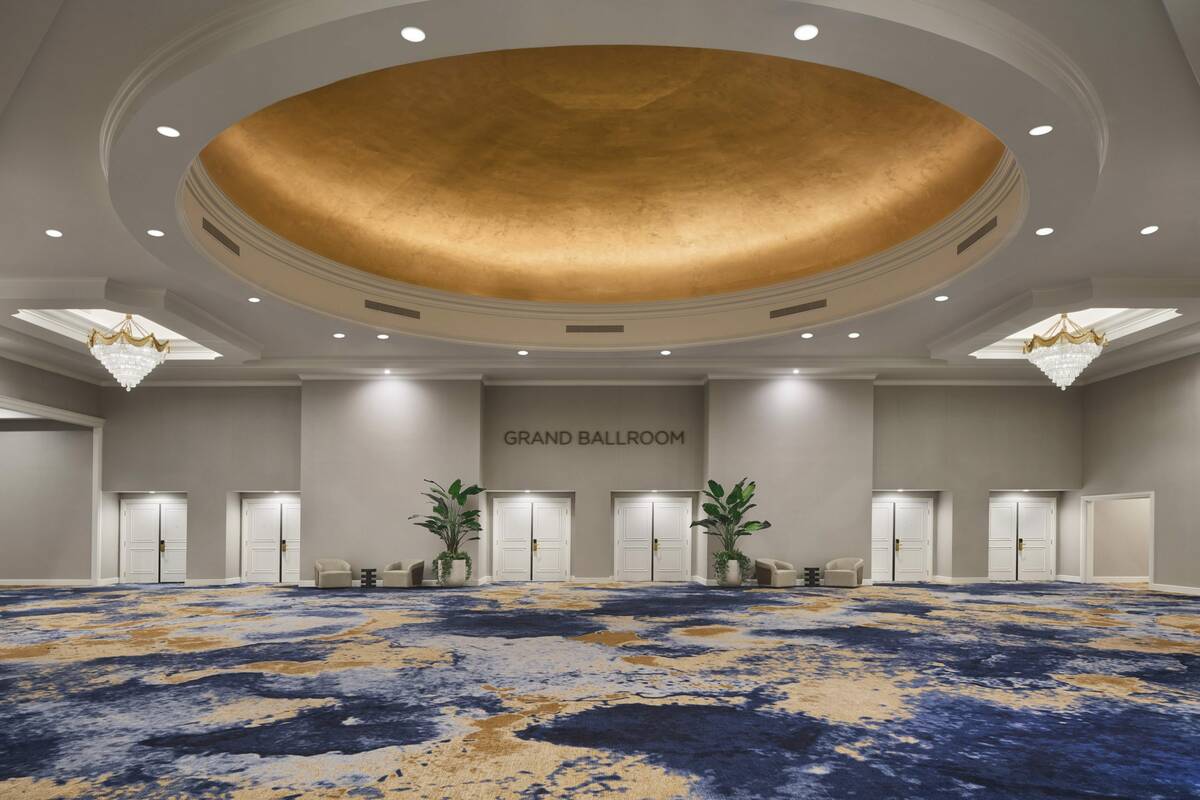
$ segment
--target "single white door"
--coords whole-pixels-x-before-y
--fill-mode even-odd
[[[160,504],[156,502],[132,501],[122,500],[121,505],[121,541],[123,545],[123,581],[134,583],[155,583],[159,582],[160,552],[159,521],[160,513]]]
[[[301,519],[301,503],[289,501],[283,503],[281,525],[282,530],[281,541],[281,581],[285,583],[299,583],[300,577]]]
[[[1052,501],[1020,501],[1018,505],[1017,552],[1017,579],[1024,581],[1048,581],[1054,579],[1054,568],[1053,559],[1056,503]]]
[[[569,500],[555,498],[543,500],[535,500],[532,505],[532,579],[536,581],[564,581],[570,578],[569,551],[570,511]]]
[[[929,579],[929,561],[932,533],[932,502],[924,499],[900,500],[895,502],[894,527],[894,577],[896,581],[924,581]]]
[[[652,580],[656,582],[676,582],[689,580],[691,503],[688,498],[666,498],[653,500],[652,524],[653,544],[653,561]]]
[[[161,559],[160,582],[184,582],[186,578],[187,522],[187,504],[183,502],[167,502],[162,504],[160,516]]]
[[[653,505],[650,501],[618,498],[615,505],[615,576],[617,580],[630,581],[650,581],[653,577],[652,569]]]
[[[1017,505],[1016,501],[1004,501],[994,500],[989,504],[989,529],[988,576],[990,580],[1016,580],[1017,528],[1018,524]]]
[[[274,583],[280,581],[280,564],[282,511],[280,502],[267,499],[248,499],[243,502],[243,580],[254,583]]]
[[[517,498],[499,498],[494,501],[494,578],[498,581],[529,581],[532,576],[532,505],[530,501]]]
[[[876,501],[872,503],[871,534],[871,578],[873,583],[887,582],[893,580],[894,525],[894,503],[887,501]]]

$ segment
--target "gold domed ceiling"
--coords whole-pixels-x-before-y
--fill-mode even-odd
[[[360,75],[273,104],[224,131],[201,152],[202,163],[214,182],[243,211],[276,234],[327,258],[360,270],[418,286],[491,298],[582,303],[623,303],[695,298],[773,285],[837,269],[910,239],[959,208],[987,181],[1004,152],[1004,145],[978,123],[922,95],[859,73],[784,58],[716,50],[639,46],[577,46],[479,53],[404,65]]]

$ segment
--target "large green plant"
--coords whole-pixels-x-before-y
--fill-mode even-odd
[[[477,485],[464,486],[462,479],[455,479],[448,488],[430,479],[424,479],[431,488],[421,494],[432,502],[431,514],[413,514],[408,519],[417,520],[416,525],[427,529],[443,542],[444,550],[434,561],[435,578],[441,580],[443,575],[448,575],[453,560],[462,560],[466,562],[468,579],[471,574],[471,558],[462,548],[467,542],[479,540],[481,526],[479,509],[465,508],[471,497],[485,490]]]
[[[706,534],[720,539],[720,549],[714,555],[714,561],[718,576],[724,574],[726,566],[730,560],[738,560],[743,577],[750,574],[752,566],[748,557],[741,552],[738,542],[741,538],[771,527],[770,521],[745,520],[747,513],[757,505],[752,502],[756,489],[756,483],[743,478],[727,492],[722,485],[713,480],[707,481],[707,490],[702,493],[709,499],[701,505],[707,517],[692,523],[692,527],[703,527]]]

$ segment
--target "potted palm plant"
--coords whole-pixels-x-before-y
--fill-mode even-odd
[[[426,515],[414,514],[408,518],[419,520],[415,524],[428,530],[443,541],[444,549],[434,560],[434,575],[440,585],[448,587],[462,587],[471,576],[471,560],[469,554],[462,549],[467,542],[479,540],[481,526],[478,509],[467,509],[466,505],[471,497],[485,490],[481,487],[474,485],[464,487],[461,479],[454,480],[447,488],[430,479],[424,479],[431,488],[422,494],[432,502],[432,512]]]
[[[752,573],[752,565],[748,556],[742,553],[738,547],[740,538],[770,527],[770,521],[745,520],[746,513],[757,505],[751,502],[757,486],[744,477],[727,492],[722,485],[712,480],[707,482],[708,489],[702,493],[710,500],[701,505],[707,517],[692,523],[692,527],[703,527],[707,535],[719,538],[721,545],[720,550],[714,554],[714,563],[718,584],[722,586],[739,586],[745,577]]]

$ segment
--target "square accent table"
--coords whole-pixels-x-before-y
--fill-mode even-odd
[[[362,568],[360,571],[360,587],[365,588],[374,588],[377,584],[377,568]]]
[[[804,575],[804,585],[807,587],[815,587],[820,585],[820,575],[821,569],[818,567],[806,567],[803,569]]]

